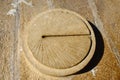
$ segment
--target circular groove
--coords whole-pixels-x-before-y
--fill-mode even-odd
[[[23,41],[23,45],[26,56],[29,62],[32,64],[34,63],[35,66],[34,67],[40,71],[46,74],[58,76],[63,76],[71,74],[76,72],[83,68],[89,61],[91,58],[94,52],[95,48],[95,40],[93,31],[91,27],[86,20],[79,15],[71,11],[60,9],[54,9],[56,10],[51,10],[43,13],[39,15],[34,19],[30,23],[25,30],[25,33],[23,37],[22,38],[26,39],[24,40]],[[29,26],[33,27],[34,21],[35,23],[37,19],[45,14],[52,13],[52,12],[56,12],[60,13],[61,11],[63,12],[67,12],[73,15],[74,16],[76,16],[81,19],[84,24],[85,22],[85,24],[88,29],[88,31],[86,30],[87,33],[82,32],[84,31],[79,32],[82,34],[76,33],[77,32],[79,31],[77,29],[74,29],[78,31],[73,32],[74,34],[71,35],[71,34],[64,32],[62,32],[61,33],[62,30],[65,30],[61,28],[61,31],[60,30],[61,34],[58,32],[55,34],[49,32],[50,28],[46,31],[48,31],[47,33],[43,34],[42,33],[43,32],[47,30],[43,28],[42,30],[40,26],[41,31],[35,31],[33,28],[32,29],[31,28],[32,32],[28,31],[30,30],[30,27]],[[80,57],[80,53],[79,53],[75,52],[78,51],[79,52],[79,48],[83,48],[80,51],[81,51],[86,54],[84,56],[82,53],[83,57],[81,59]],[[33,36],[37,34],[37,33],[38,32],[40,33],[39,36],[41,37],[37,38]],[[73,53],[70,53],[70,48],[73,52]],[[68,53],[64,53],[64,51],[69,52],[69,55]],[[35,32],[33,31],[37,32],[33,35],[32,33]],[[87,45],[85,46],[80,46],[83,45],[85,44]],[[85,43],[89,43],[88,42],[90,41],[90,43],[88,44]],[[74,53],[78,53],[76,54],[72,54]],[[84,42],[86,40],[88,41]],[[31,40],[30,42],[28,41]],[[81,43],[79,42],[82,41]],[[66,45],[67,47],[64,46]],[[80,47],[75,47],[78,46]],[[66,20],[65,22],[67,22]],[[89,35],[88,33],[89,31]],[[88,40],[86,39],[90,39]],[[52,49],[51,47],[52,45]],[[35,39],[37,40],[34,40]],[[34,46],[36,47],[33,47]],[[41,52],[42,51],[44,52]],[[49,57],[50,56],[52,57]]]

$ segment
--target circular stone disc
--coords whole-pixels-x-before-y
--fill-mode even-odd
[[[73,67],[83,62],[89,55],[89,53],[93,54],[94,52],[94,47],[93,49],[92,53],[90,52],[92,47],[93,46],[95,46],[94,39],[93,41],[94,34],[91,28],[86,23],[80,16],[75,13],[68,11],[69,10],[55,9],[57,10],[52,10],[42,13],[41,13],[37,16],[26,26],[25,31],[27,35],[25,39],[25,43],[28,48],[28,54],[30,50],[31,56],[28,58],[32,57],[35,59],[32,61],[33,63],[39,63],[51,69],[68,69]],[[87,64],[90,61],[87,61],[83,66]],[[34,60],[37,61],[35,62],[34,61]],[[66,73],[65,75],[67,75]],[[93,44],[94,42],[94,45]],[[91,59],[91,56],[90,57]]]

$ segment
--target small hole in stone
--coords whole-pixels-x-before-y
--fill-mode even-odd
[[[42,38],[45,38],[45,36],[42,36]]]

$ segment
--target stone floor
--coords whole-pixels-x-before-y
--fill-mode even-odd
[[[29,0],[23,0],[24,1],[18,4],[20,5],[11,4],[22,0],[1,0],[0,3],[0,54],[0,80],[120,80],[120,7],[120,0],[32,0],[32,6],[29,2]],[[73,75],[65,77],[54,77],[42,74],[43,73],[36,72],[38,71],[29,65],[31,65],[24,56],[24,51],[22,51],[21,44],[21,40],[20,38],[21,32],[25,25],[37,14],[49,9],[53,9],[55,8],[61,8],[70,10],[74,11],[78,13],[87,19],[92,26],[95,32],[97,45],[94,57],[93,58],[90,62],[84,69],[77,73]],[[11,10],[9,13],[7,11]]]

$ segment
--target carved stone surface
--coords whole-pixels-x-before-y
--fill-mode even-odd
[[[5,0],[0,0],[0,80],[120,80],[120,19],[120,0],[30,0],[31,1],[33,6],[31,7],[29,0]],[[67,9],[76,12],[86,18],[91,24],[95,32],[96,40],[96,49],[92,59],[87,66],[81,71],[73,75],[62,77],[57,77],[46,75],[42,73],[31,64],[26,57],[25,53],[22,49],[21,46],[21,42],[18,34],[22,35],[21,34],[24,29],[25,25],[30,21],[37,15],[44,11],[45,11],[49,9],[55,9],[53,8],[58,8]],[[12,10],[13,14],[11,15],[7,15],[9,10]],[[15,11],[16,5],[19,1],[19,6],[17,6],[17,11]],[[101,36],[102,37],[104,38],[102,40]],[[102,35],[98,34],[101,33]]]
[[[84,67],[89,62],[93,55],[95,50],[95,38],[94,33],[91,27],[87,21],[82,17],[76,13],[68,10],[60,9],[52,9],[54,10],[49,10],[45,12],[39,14],[33,19],[29,22],[27,26],[26,25],[24,29],[23,40],[23,48],[25,52],[27,58],[29,58],[28,60],[38,69],[42,72],[46,74],[49,74],[58,76],[62,76],[74,73],[78,71]]]

